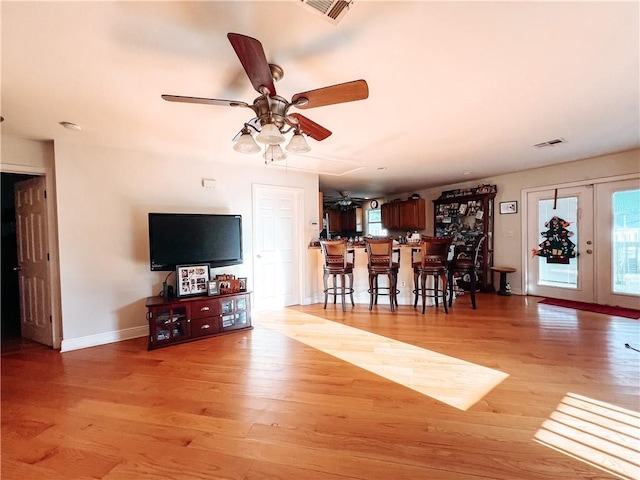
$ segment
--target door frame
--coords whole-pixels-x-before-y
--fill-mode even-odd
[[[522,263],[523,267],[521,277],[521,282],[523,295],[529,295],[528,281],[529,275],[527,258],[529,254],[527,233],[528,225],[528,218],[527,214],[529,205],[527,200],[529,193],[531,193],[558,188],[558,189],[601,184],[626,180],[631,180],[640,178],[640,174],[635,173],[577,181],[540,186],[523,189],[521,193],[522,214],[521,219],[521,247]],[[599,235],[596,216],[596,205],[593,206],[594,214],[594,239]],[[593,195],[593,202],[596,202],[596,195]],[[598,267],[596,262],[594,276]]]
[[[52,326],[52,348],[58,350],[61,348],[62,334],[62,319],[59,257],[56,210],[55,206],[56,200],[53,168],[42,166],[34,166],[3,163],[0,166],[0,173],[9,173],[31,175],[44,176],[47,195],[47,244],[49,255],[49,280],[48,285],[49,291],[50,311]]]

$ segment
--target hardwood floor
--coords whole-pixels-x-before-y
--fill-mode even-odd
[[[1,479],[6,480],[162,479],[307,480],[494,479],[519,480],[640,478],[639,404],[640,384],[640,353],[624,347],[626,343],[639,347],[640,321],[538,304],[539,298],[478,293],[478,310],[471,310],[468,296],[456,300],[448,315],[430,306],[424,315],[405,305],[392,314],[384,303],[370,312],[365,304],[343,313],[340,306],[302,306],[255,316],[253,330],[147,352],[145,338],[64,353],[25,342],[2,343],[2,386]],[[479,367],[502,375],[464,408],[439,400],[432,389],[423,393],[397,382],[419,363],[411,374],[453,385],[448,394],[463,393]],[[413,357],[402,365],[403,355],[394,355],[386,377],[367,369],[377,354],[382,364],[391,362],[388,351],[370,346],[382,336],[395,348],[424,349],[425,357]],[[296,329],[296,325],[320,325],[321,344],[303,341],[309,332]],[[339,359],[340,349],[345,353],[370,350],[374,353]],[[355,365],[364,357],[368,365]]]

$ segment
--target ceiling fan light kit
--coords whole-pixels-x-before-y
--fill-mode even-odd
[[[295,132],[289,143],[285,148],[288,152],[295,153],[308,153],[311,149],[303,135],[298,131]]]
[[[277,126],[273,123],[267,123],[262,126],[262,130],[260,132],[256,137],[256,141],[263,144],[267,145],[278,144],[284,143],[286,139]]]
[[[256,142],[253,137],[250,133],[247,127],[242,129],[242,134],[239,138],[235,143],[233,147],[236,152],[247,154],[252,154],[260,152],[261,150],[260,146]]]
[[[303,135],[308,136],[318,141],[326,139],[332,132],[300,114],[288,112],[290,107],[305,109],[360,100],[368,98],[368,86],[365,80],[357,80],[295,94],[290,102],[276,94],[274,83],[284,77],[284,71],[280,66],[268,63],[261,43],[256,39],[236,33],[228,33],[228,38],[238,57],[253,87],[260,95],[251,105],[241,101],[170,95],[161,95],[164,100],[173,102],[192,103],[249,108],[253,110],[255,117],[244,125],[233,147],[236,152],[248,154],[258,153],[262,150],[256,141],[266,146],[263,156],[266,163],[285,159],[286,155],[280,146],[286,139],[284,133],[295,132],[285,150],[295,154],[308,152],[312,150]],[[254,139],[248,126],[258,132]]]
[[[272,145],[268,145],[265,150],[263,157],[265,160],[265,164],[273,163],[271,162],[275,161],[280,161],[286,159],[286,155],[280,146],[281,145],[274,144]]]

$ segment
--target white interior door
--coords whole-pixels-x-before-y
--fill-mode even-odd
[[[596,196],[597,240],[596,259],[597,277],[596,300],[598,304],[613,305],[629,308],[640,309],[640,179],[628,180],[598,184],[595,188]]]
[[[52,346],[53,341],[50,305],[49,275],[45,184],[45,177],[36,177],[31,179],[16,183],[15,196],[17,241],[18,245],[18,264],[21,328],[21,337]]]
[[[527,240],[529,256],[527,266],[527,292],[533,295],[593,303],[595,299],[594,280],[595,274],[593,217],[593,186],[577,186],[527,193]],[[553,248],[560,243],[568,241],[575,244],[577,255],[573,258],[563,259],[562,253],[558,250],[556,257],[532,255],[534,250],[539,250],[542,243],[549,239],[545,236],[551,228],[549,223],[554,217],[558,217],[568,223],[561,233],[551,240]]]
[[[253,285],[254,295],[254,305],[257,310],[272,309],[301,303],[301,292],[300,283],[302,262],[301,257],[303,237],[303,193],[301,189],[260,185],[253,185],[253,225],[254,281]]]

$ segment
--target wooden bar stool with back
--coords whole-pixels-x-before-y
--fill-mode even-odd
[[[469,290],[472,308],[476,310],[476,295],[478,274],[482,258],[481,249],[486,236],[482,234],[477,236],[469,250],[467,246],[463,245],[455,250],[454,257],[450,262],[448,275],[449,289],[449,305],[451,308],[454,288],[454,277],[459,278],[458,287],[463,290]]]
[[[389,238],[379,239],[373,239],[367,238],[365,241],[368,263],[368,271],[369,287],[368,292],[370,296],[369,310],[372,310],[374,304],[377,305],[378,295],[389,295],[390,301],[390,308],[393,313],[398,304],[397,297],[397,281],[400,259],[400,249],[393,249],[393,239]],[[388,287],[379,286],[378,278],[380,274],[388,276]]]
[[[353,249],[348,249],[346,239],[340,239],[338,240],[321,240],[320,244],[324,258],[323,277],[323,284],[325,297],[324,304],[324,308],[326,308],[329,295],[333,295],[335,304],[338,296],[341,296],[342,306],[342,310],[346,312],[345,297],[348,293],[353,307],[355,305],[353,294],[353,276],[354,254]],[[328,284],[328,277],[332,277],[332,285]],[[346,282],[347,278],[349,282],[347,286]],[[338,283],[338,276],[340,280]]]
[[[414,309],[417,305],[419,296],[422,296],[422,313],[425,314],[426,297],[428,296],[434,299],[436,309],[439,305],[439,300],[441,297],[445,312],[448,313],[447,304],[448,268],[448,260],[449,252],[452,241],[452,237],[423,237],[418,249],[412,248],[412,266],[414,273]],[[428,276],[433,278],[433,287],[427,287]],[[440,281],[443,283],[440,289]]]

